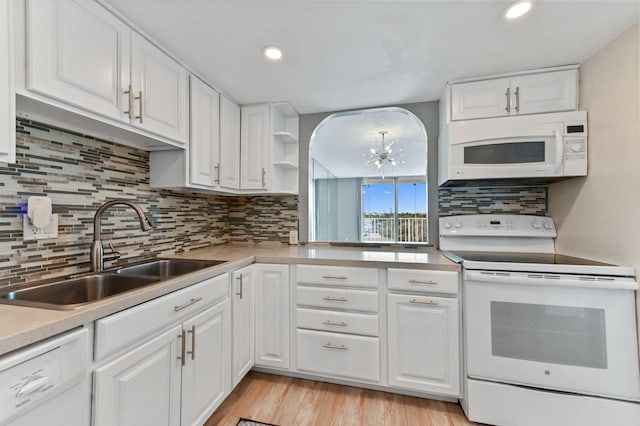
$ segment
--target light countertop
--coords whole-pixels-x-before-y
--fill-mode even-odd
[[[84,325],[98,319],[226,272],[231,272],[253,263],[315,264],[342,266],[368,266],[382,268],[392,267],[459,271],[460,267],[432,248],[406,249],[373,248],[365,247],[348,247],[324,245],[289,246],[278,244],[229,243],[192,251],[171,257],[225,260],[225,263],[105,299],[71,311],[62,311],[0,304],[0,355],[68,330]]]

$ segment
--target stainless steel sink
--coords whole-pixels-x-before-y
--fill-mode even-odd
[[[163,259],[136,265],[124,267],[112,271],[121,275],[129,275],[153,277],[160,280],[172,278],[181,275],[196,271],[227,262],[218,260],[202,260],[180,259]]]
[[[62,310],[71,310],[102,299],[159,282],[157,278],[138,276],[129,276],[104,273],[106,274],[95,274],[16,290],[0,294],[0,302],[32,307],[38,307]]]

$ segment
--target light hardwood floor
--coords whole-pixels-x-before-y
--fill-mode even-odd
[[[250,372],[212,416],[206,422],[205,426],[221,425],[226,426],[235,426],[241,417],[282,426],[305,425],[402,426],[456,426],[477,425],[466,419],[460,406],[456,404],[320,382],[254,372]]]

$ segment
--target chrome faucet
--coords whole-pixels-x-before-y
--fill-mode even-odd
[[[120,254],[116,252],[110,243],[111,253],[105,254],[101,239],[101,219],[104,212],[109,208],[115,205],[123,205],[131,207],[137,214],[139,218],[142,231],[148,231],[152,228],[151,224],[140,207],[136,204],[130,201],[121,199],[116,199],[105,203],[99,207],[95,215],[93,227],[94,227],[93,240],[90,253],[91,271],[98,272],[102,272],[104,268],[104,260],[114,260],[119,258]]]

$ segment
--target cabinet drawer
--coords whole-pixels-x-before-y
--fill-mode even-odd
[[[443,293],[454,294],[458,294],[458,272],[446,271],[422,270],[388,268],[388,289],[393,290],[405,290],[415,292]]]
[[[299,265],[297,268],[297,283],[324,285],[371,288],[379,288],[378,270],[374,268],[344,267],[309,265]]]
[[[348,378],[379,382],[380,378],[379,343],[378,338],[304,330],[297,330],[297,370]]]
[[[297,285],[297,306],[307,306],[334,309],[363,311],[370,312],[378,312],[378,291],[372,291],[314,287],[301,286]]]
[[[95,361],[99,360],[120,350],[135,342],[143,340],[149,335],[181,320],[206,306],[222,300],[228,297],[229,285],[228,273],[221,275],[120,312],[96,321],[95,326]]]
[[[379,320],[377,315],[371,315],[321,310],[298,308],[296,309],[297,327],[301,328],[342,333],[367,335],[377,337],[379,334]]]

